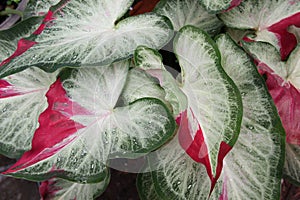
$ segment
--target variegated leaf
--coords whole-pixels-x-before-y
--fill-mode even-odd
[[[287,142],[292,144],[296,144],[300,145],[300,103],[299,105],[300,97],[300,67],[299,63],[300,61],[299,57],[300,49],[299,45],[291,54],[286,62],[280,61],[280,57],[275,48],[270,45],[266,43],[259,42],[253,43],[252,42],[248,43],[244,42],[243,45],[246,50],[256,59],[257,64],[262,74],[263,74],[267,77],[266,81],[269,91],[272,96],[284,126],[286,132],[287,138]]]
[[[136,49],[134,58],[136,66],[144,70],[149,74],[155,77],[159,80],[161,86],[166,92],[165,100],[171,104],[173,111],[173,115],[176,119],[182,111],[187,109],[187,98],[181,90],[177,81],[173,77],[165,68],[162,62],[162,58],[160,54],[155,50],[142,46],[141,46]]]
[[[285,177],[287,178],[294,183],[298,185],[300,185],[300,175],[299,171],[300,167],[300,147],[299,145],[289,144],[287,142],[286,147],[286,157],[285,161],[284,170],[283,172]]]
[[[240,129],[242,114],[242,101],[238,89],[222,68],[220,54],[213,40],[204,32],[192,26],[186,26],[179,31],[174,41],[174,49],[182,69],[181,87],[188,100],[188,107],[186,111],[181,114],[181,118],[179,132],[179,139],[182,146],[191,157],[196,161],[205,164],[209,176],[212,182],[212,189],[220,175],[222,168],[222,161],[226,155],[231,149],[236,142]]]
[[[213,12],[218,12],[233,8],[234,7],[239,5],[242,1],[243,0],[199,0],[204,6],[208,11]]]
[[[4,30],[0,31],[0,62],[6,58],[8,58],[17,48],[19,38],[20,40],[22,37],[26,37],[33,33],[41,22],[42,22],[42,17],[33,17],[19,23],[11,28],[7,30]]]
[[[212,14],[205,10],[205,9],[201,4],[199,0],[161,0],[157,5],[154,11],[159,14],[163,15],[169,18],[173,25],[175,31],[177,31],[181,28],[186,25],[192,25],[196,27],[200,28],[208,32],[209,34],[214,35],[218,33],[223,24],[217,17],[215,14]]]
[[[127,60],[108,66],[81,69],[72,71],[69,78],[65,78],[62,83],[59,79],[48,92],[47,95],[49,106],[45,112],[40,116],[40,127],[36,132],[33,139],[32,150],[24,154],[20,160],[5,173],[12,176],[21,177],[29,179],[40,180],[46,179],[54,176],[80,182],[85,182],[89,183],[102,181],[107,173],[106,163],[108,159],[117,157],[130,158],[135,158],[151,151],[157,148],[167,141],[173,134],[175,127],[173,117],[166,107],[160,100],[152,98],[147,98],[139,99],[129,104],[120,104],[118,100],[126,82],[127,74],[130,63]]]
[[[109,183],[110,179],[110,174],[108,173],[104,180],[98,183],[87,184],[83,184],[72,182],[62,179],[56,178],[52,178],[41,183],[40,188],[39,188],[41,196],[43,200],[64,200],[68,199],[85,200],[92,200],[101,195],[105,190]]]
[[[277,48],[281,53],[281,58],[286,59],[290,52],[293,50],[297,43],[296,37],[292,33],[288,32],[287,28],[292,25],[300,26],[299,16],[300,14],[300,1],[288,0],[244,0],[239,6],[227,12],[221,14],[220,17],[224,22],[227,26],[235,28],[244,29],[250,29],[255,31],[254,35],[249,36],[251,40],[268,42]]]
[[[137,187],[140,199],[143,200],[161,200],[161,199],[158,195],[155,188],[153,183],[152,176],[151,172],[146,172],[148,173],[139,173],[137,177]]]
[[[137,46],[144,45],[154,48],[160,48],[169,41],[173,34],[171,22],[166,18],[153,13],[131,17],[118,21],[132,4],[133,0],[98,0],[94,1],[76,0],[62,0],[59,4],[51,8],[44,20],[45,27],[41,27],[38,31],[26,40],[32,41],[30,48],[20,56],[11,57],[0,64],[0,78],[30,66],[37,66],[42,68],[47,71],[54,71],[61,67],[68,66],[72,67],[85,66],[101,66],[109,64],[115,61],[129,57],[133,54]]]
[[[61,0],[28,0],[27,6],[26,7],[23,13],[23,18],[28,18],[32,16],[42,16],[46,14],[49,11],[50,7],[56,5]]]
[[[282,170],[284,161],[284,156],[285,134],[275,107],[264,83],[253,63],[250,60],[245,52],[241,49],[226,35],[220,35],[217,40],[217,44],[220,50],[222,58],[222,65],[227,73],[234,81],[237,85],[242,95],[243,101],[243,118],[241,130],[237,143],[232,150],[224,160],[224,164],[222,176],[220,180],[223,186],[215,191],[222,191],[221,197],[219,194],[214,194],[220,199],[247,199],[250,197],[254,199],[279,199],[280,195],[280,190]]]
[[[47,100],[45,95],[51,85],[56,79],[57,72],[52,74],[46,73],[40,69],[36,68],[31,68],[14,75],[12,75],[0,80],[0,153],[12,158],[20,157],[23,153],[31,148],[31,142],[34,132],[38,127],[38,116],[47,108]]]

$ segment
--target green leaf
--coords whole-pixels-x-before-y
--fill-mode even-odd
[[[63,179],[55,178],[50,179],[42,183],[40,187],[40,192],[43,199],[48,200],[62,200],[69,199],[88,200],[92,200],[99,196],[104,192],[108,185],[110,180],[110,174],[108,173],[104,180],[100,182],[91,184],[82,184],[68,181]]]
[[[161,200],[161,199],[156,192],[152,179],[152,174],[149,172],[145,173],[139,173],[137,177],[137,187],[140,199],[143,200]]]
[[[142,98],[128,104],[119,104],[118,100],[126,83],[127,74],[130,62],[126,61],[122,61],[109,66],[82,69],[73,71],[69,78],[64,79],[61,87],[60,82],[56,82],[55,86],[48,92],[48,101],[53,103],[48,108],[48,112],[43,113],[40,118],[41,122],[40,127],[34,136],[32,150],[24,154],[20,160],[5,173],[13,176],[36,180],[41,180],[55,176],[79,182],[84,182],[91,183],[101,181],[106,175],[107,171],[106,164],[108,160],[116,157],[127,158],[136,158],[156,149],[166,142],[173,134],[175,127],[175,123],[172,115],[162,101],[152,98]],[[65,90],[66,94],[57,93],[60,90]],[[48,143],[44,143],[45,139]],[[150,91],[143,91],[146,93]]]
[[[33,33],[41,22],[42,22],[42,17],[33,17],[19,23],[11,28],[7,30],[4,30],[0,31],[0,47],[1,45],[0,52],[0,63],[6,58],[8,58],[17,48],[18,40],[22,38],[22,37],[26,37]]]
[[[46,14],[49,11],[50,7],[55,5],[61,1],[59,0],[29,0],[25,9],[23,12],[23,15],[24,19],[34,16],[42,16]]]
[[[242,94],[244,111],[240,135],[236,144],[232,150],[224,160],[224,166],[221,180],[223,186],[216,191],[222,191],[222,199],[248,199],[250,195],[253,199],[279,199],[280,195],[280,190],[282,170],[284,161],[285,145],[285,133],[271,97],[268,92],[263,80],[257,71],[256,67],[250,60],[245,52],[241,49],[226,35],[220,35],[217,40],[217,44],[220,50],[222,57],[222,65],[227,73],[234,81]]]
[[[46,26],[44,30],[41,34],[35,34],[27,39],[36,43],[31,48],[21,55],[15,58],[8,63],[4,63],[0,68],[0,78],[22,69],[32,66],[37,66],[42,68],[47,71],[54,71],[61,67],[68,66],[72,67],[85,66],[101,66],[109,64],[115,61],[130,57],[138,45],[145,45],[154,48],[160,48],[166,44],[171,38],[173,33],[170,21],[166,18],[153,13],[140,15],[131,17],[118,21],[129,8],[134,0],[121,0],[74,1],[64,0],[58,5],[52,7],[45,19]]]
[[[154,11],[159,14],[163,15],[169,18],[173,25],[175,31],[179,31],[183,26],[188,25],[192,25],[196,27],[200,28],[208,32],[209,34],[214,35],[218,33],[223,24],[217,17],[215,14],[212,14],[205,10],[205,9],[201,4],[199,0],[161,0],[157,5]]]
[[[56,79],[57,73],[49,74],[37,68],[31,68],[14,75],[12,75],[0,80],[0,153],[12,158],[19,158],[23,153],[31,148],[31,142],[34,132],[39,127],[38,119],[39,115],[47,108],[47,100],[45,95],[51,85]]]

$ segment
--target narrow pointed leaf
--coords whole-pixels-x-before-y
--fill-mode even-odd
[[[243,0],[199,0],[204,6],[208,11],[213,12],[218,12],[226,10],[234,7],[239,5],[242,1]]]
[[[136,49],[134,59],[137,66],[138,67],[144,70],[149,74],[158,79],[162,88],[164,89],[166,94],[165,97],[166,101],[170,103],[172,107],[174,117],[177,118],[181,112],[187,109],[187,98],[181,90],[177,81],[173,77],[165,68],[162,62],[162,58],[160,54],[156,51],[152,49],[145,47],[141,46]]]
[[[222,161],[227,154],[236,142],[240,129],[242,113],[242,103],[240,93],[233,82],[222,69],[220,55],[215,43],[209,37],[206,33],[192,26],[186,26],[179,31],[174,41],[174,49],[182,69],[182,89],[188,100],[188,109],[182,114],[180,123],[179,134],[180,143],[187,153],[196,161],[205,165],[209,176],[212,182],[212,189],[222,171]]]
[[[127,74],[130,63],[127,60],[108,66],[76,70],[72,71],[70,77],[63,80],[58,80],[48,92],[47,95],[49,106],[45,112],[41,115],[39,120],[41,125],[34,135],[32,150],[24,154],[20,160],[5,173],[11,175],[18,177],[23,177],[28,179],[41,180],[55,176],[79,182],[86,182],[91,183],[101,181],[107,175],[106,163],[108,159],[116,157],[131,158],[135,158],[151,151],[159,147],[172,136],[175,128],[173,117],[166,107],[160,100],[152,98],[143,98],[129,104],[130,105],[119,104],[118,100],[126,82]]]
[[[92,200],[99,196],[104,192],[108,185],[110,180],[110,174],[108,174],[103,181],[99,182],[100,183],[86,184],[82,184],[68,181],[63,179],[55,178],[50,179],[45,181],[41,183],[39,190],[43,200],[63,200],[67,199],[88,200]]]
[[[298,145],[288,144],[287,142],[286,147],[286,157],[283,174],[284,174],[284,176],[294,183],[298,185],[300,185],[300,175],[299,171],[300,167],[300,146]]]
[[[31,142],[34,132],[38,127],[38,116],[47,108],[47,101],[45,95],[51,85],[56,79],[57,73],[49,74],[37,68],[30,68],[20,73],[6,77],[0,81],[0,149],[0,153],[12,158],[20,157],[23,153],[31,148]]]
[[[205,9],[201,4],[199,0],[161,0],[155,8],[154,12],[165,16],[169,18],[173,25],[175,31],[179,31],[179,29],[186,25],[192,25],[202,29],[213,35],[217,33],[222,26],[222,22],[219,20],[215,14],[212,14],[205,10]]]
[[[34,42],[31,48],[18,57],[11,58],[0,64],[0,78],[16,71],[32,66],[37,66],[49,71],[54,71],[58,68],[66,66],[78,67],[79,66],[93,66],[106,65],[118,60],[132,56],[137,46],[144,45],[154,48],[160,48],[168,42],[172,36],[172,25],[168,19],[153,13],[130,17],[117,22],[129,8],[133,1],[131,0],[114,1],[106,0],[88,1],[84,3],[72,0],[63,0],[57,5],[51,8],[46,17],[48,22],[45,22],[44,31],[40,30],[27,39]]]
[[[300,114],[300,102],[300,75],[299,60],[300,47],[297,47],[291,54],[289,58],[286,62],[280,62],[280,57],[275,51],[274,47],[268,44],[259,42],[257,43],[248,43],[244,42],[243,45],[245,48],[256,60],[258,64],[257,64],[262,74],[266,75],[266,83],[275,103],[282,122],[286,132],[287,138],[287,142],[292,144],[296,144],[300,145],[300,120],[299,122]]]
[[[286,59],[289,54],[295,47],[297,43],[296,37],[292,33],[288,32],[288,27],[292,25],[300,26],[299,16],[300,16],[300,1],[272,0],[244,0],[239,6],[229,11],[221,14],[220,17],[224,22],[227,26],[235,28],[244,29],[250,29],[255,31],[255,36],[251,36],[251,40],[268,42],[277,48],[281,53],[281,58]]]
[[[0,31],[0,47],[1,45],[0,52],[0,62],[14,53],[14,52],[17,48],[18,40],[22,38],[22,37],[26,37],[33,33],[41,22],[42,22],[42,17],[33,17],[19,23],[13,27],[7,30]]]
[[[222,182],[222,187],[215,191],[223,191],[219,199],[247,199],[250,197],[254,199],[279,199],[280,195],[280,190],[282,171],[284,161],[285,145],[285,134],[275,107],[261,77],[245,52],[241,49],[226,35],[221,35],[217,40],[217,44],[220,50],[222,57],[222,65],[227,73],[234,80],[242,94],[244,111],[241,131],[237,142],[232,150],[224,160],[224,164],[222,176],[219,181]]]

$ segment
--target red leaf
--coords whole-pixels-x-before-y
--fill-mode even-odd
[[[130,12],[130,16],[137,15],[145,13],[150,12],[154,9],[156,5],[159,1],[160,0],[141,0],[143,1],[139,1],[133,8]]]
[[[0,80],[0,99],[3,98],[13,97],[14,96],[20,95],[23,94],[19,92],[14,89],[12,85],[8,82],[4,80]]]

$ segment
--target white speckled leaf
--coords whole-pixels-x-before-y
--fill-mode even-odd
[[[31,33],[35,31],[38,26],[42,21],[42,17],[33,17],[19,23],[13,27],[7,30],[4,30],[0,31],[0,62],[14,53],[14,52],[17,48],[18,41],[20,38],[29,36]]]
[[[175,31],[179,31],[179,29],[186,25],[192,25],[202,29],[213,35],[218,33],[222,25],[222,23],[215,14],[212,14],[205,10],[205,9],[201,4],[199,0],[161,0],[157,5],[154,11],[159,14],[163,15],[169,18],[173,25]]]
[[[289,179],[289,180],[298,185],[300,185],[300,171],[299,173],[300,165],[300,147],[299,145],[289,144],[287,142],[286,147],[286,156],[283,174],[285,174],[283,175]]]
[[[0,153],[12,158],[16,158],[22,155],[23,153],[31,148],[31,142],[34,132],[39,125],[38,122],[38,118],[41,112],[45,110],[47,106],[47,100],[45,95],[51,85],[56,79],[57,72],[52,74],[46,73],[40,69],[36,68],[31,68],[17,74],[9,76],[1,80],[0,81],[0,149]]]
[[[176,118],[182,112],[187,108],[187,99],[185,95],[181,90],[177,81],[173,77],[165,68],[162,62],[162,58],[160,54],[156,51],[152,49],[142,46],[137,48],[134,58],[136,65],[140,68],[147,71],[151,75],[157,78],[160,82],[161,87],[165,90],[166,94],[165,98],[167,102],[169,102],[172,106],[173,112],[173,116]]]
[[[185,144],[187,153],[195,160],[204,164],[207,168],[209,175],[212,180],[212,185],[216,181],[220,172],[216,167],[221,167],[222,160],[236,141],[239,133],[242,115],[242,105],[240,93],[235,85],[222,68],[221,63],[220,54],[213,40],[204,32],[192,26],[186,26],[179,31],[174,41],[174,50],[178,58],[182,73],[182,84],[181,88],[187,97],[188,101],[188,108],[185,114],[182,115],[181,129],[179,130],[182,135],[182,144],[189,143]],[[189,137],[194,141],[187,141]]]
[[[217,189],[217,191],[222,191],[222,199],[248,199],[250,195],[254,199],[279,199],[282,170],[284,159],[284,154],[285,134],[279,117],[271,97],[268,92],[263,80],[256,70],[255,66],[250,60],[245,52],[241,49],[226,35],[220,35],[217,40],[217,44],[220,50],[222,58],[222,65],[227,73],[234,81],[237,85],[242,95],[244,112],[240,135],[233,149],[224,160],[224,164],[222,176],[219,181],[223,184],[222,188]]]
[[[161,196],[160,198],[157,193],[153,183],[152,176],[151,172],[146,172],[148,173],[139,173],[137,177],[137,187],[140,199],[143,200],[161,200]]]
[[[7,63],[2,63],[0,70],[0,78],[25,68],[32,66],[37,66],[49,71],[54,71],[60,67],[69,66],[75,67],[82,66],[101,66],[109,64],[115,61],[130,57],[138,45],[145,45],[154,48],[160,48],[168,42],[173,35],[172,26],[168,19],[153,13],[140,15],[131,17],[118,21],[132,4],[133,0],[98,0],[94,1],[78,0],[64,0],[50,10],[46,18],[48,21],[44,30],[41,34],[35,34],[27,39],[36,43],[26,52]]]
[[[83,184],[72,182],[62,179],[56,178],[52,178],[48,180],[41,183],[40,189],[40,193],[43,199],[46,200],[64,200],[68,199],[85,200],[92,200],[99,196],[104,192],[108,185],[110,180],[110,174],[108,173],[106,177],[101,182],[89,184]]]
[[[220,17],[224,22],[227,26],[235,28],[244,29],[250,29],[255,31],[255,35],[249,36],[252,39],[256,41],[262,41],[267,42],[271,44],[281,51],[282,58],[285,59],[296,44],[297,42],[294,36],[287,31],[288,26],[293,25],[300,26],[299,22],[298,17],[300,10],[300,1],[284,0],[243,0],[239,6],[227,12],[220,14]]]
[[[242,0],[199,0],[204,6],[208,11],[216,13],[215,12],[225,11],[223,10],[225,10],[238,5]]]
[[[28,18],[32,16],[42,16],[46,14],[49,11],[50,7],[56,5],[61,0],[29,0],[25,9],[23,13],[23,18]]]
[[[147,98],[139,99],[129,104],[119,104],[118,100],[126,82],[127,74],[130,63],[129,61],[122,61],[109,66],[90,68],[86,68],[72,71],[70,77],[64,79],[62,85],[67,94],[57,94],[61,87],[58,81],[48,94],[48,101],[52,102],[48,109],[48,113],[43,113],[42,123],[36,134],[35,132],[33,147],[31,151],[25,153],[20,160],[5,173],[17,177],[23,177],[28,179],[41,180],[55,176],[79,182],[87,182],[89,183],[101,181],[107,172],[106,165],[108,159],[117,157],[130,158],[136,158],[157,148],[167,141],[173,134],[175,127],[175,123],[173,117],[164,104],[160,100],[152,98]],[[47,142],[44,146],[37,141],[46,138]],[[67,99],[63,102],[62,98]]]

